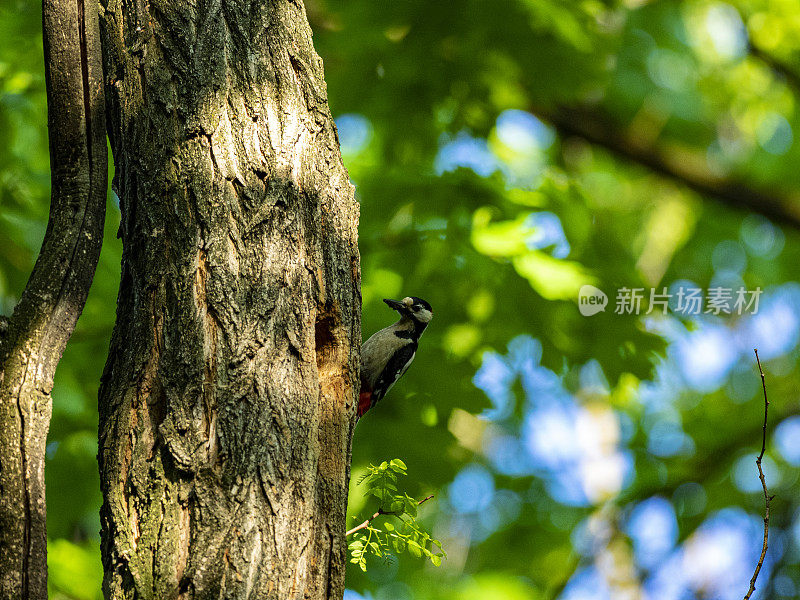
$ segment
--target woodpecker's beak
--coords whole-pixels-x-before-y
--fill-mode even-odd
[[[406,309],[406,305],[402,302],[390,299],[384,299],[383,301],[391,308],[396,311],[401,312]]]

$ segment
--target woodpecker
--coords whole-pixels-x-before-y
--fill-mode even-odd
[[[383,398],[396,381],[406,372],[415,356],[419,339],[432,318],[433,310],[427,302],[417,297],[406,297],[401,301],[387,299],[383,300],[388,306],[399,313],[400,319],[395,323],[375,333],[362,345],[361,356],[361,387],[357,413],[358,419]]]

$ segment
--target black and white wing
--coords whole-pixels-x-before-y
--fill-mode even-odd
[[[372,391],[371,406],[373,406],[384,397],[397,380],[405,373],[415,357],[417,346],[416,344],[408,344],[399,348],[392,356],[379,376]]]

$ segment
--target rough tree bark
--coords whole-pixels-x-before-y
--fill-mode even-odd
[[[0,598],[47,599],[46,514],[44,472],[45,447],[52,406],[50,394],[57,365],[82,310],[95,272],[102,241],[107,185],[107,152],[97,10],[80,0],[45,0],[42,5],[51,167],[51,200],[49,220],[43,244],[30,278],[10,320],[2,319],[0,331]]]
[[[300,0],[208,0],[200,2],[107,0],[101,19],[111,141],[116,168],[114,185],[122,208],[123,265],[116,324],[100,392],[100,465],[104,502],[101,515],[106,598],[341,598],[344,585],[344,526],[360,340],[360,276],[357,246],[357,208],[328,106],[321,61],[314,51],[304,9]]]

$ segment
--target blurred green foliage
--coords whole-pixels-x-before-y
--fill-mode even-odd
[[[436,310],[413,367],[385,401],[358,423],[354,441],[349,528],[374,512],[354,484],[377,460],[398,455],[409,467],[408,495],[437,498],[419,508],[421,521],[449,552],[440,569],[407,559],[348,566],[348,599],[725,598],[743,596],[761,543],[758,527],[763,504],[754,464],[763,407],[751,349],[759,345],[772,401],[766,471],[773,501],[773,542],[757,598],[800,598],[797,405],[800,240],[795,229],[733,205],[724,185],[758,191],[794,215],[799,195],[800,4],[784,0],[494,0],[456,0],[447,3],[308,0],[306,6],[326,72],[330,104],[339,124],[343,153],[360,202],[365,337],[393,319],[379,299],[413,294],[427,299]],[[113,322],[121,249],[115,234],[120,214],[111,200],[102,259],[87,306],[57,373],[47,466],[51,583],[54,598],[98,598],[98,484],[96,472],[96,391]],[[0,12],[0,311],[9,314],[24,285],[45,230],[48,202],[48,165],[39,4],[28,0],[5,0]],[[764,291],[759,317],[614,314],[616,289],[662,289],[680,282],[703,288],[726,284]],[[577,291],[588,283],[608,293],[606,311],[586,318],[578,310]],[[696,194],[697,182],[710,182],[723,191],[715,197]]]

